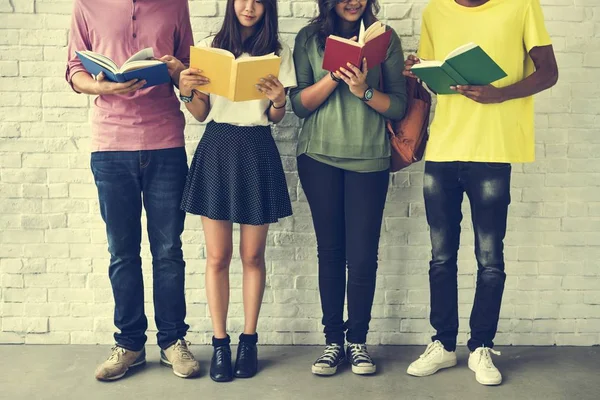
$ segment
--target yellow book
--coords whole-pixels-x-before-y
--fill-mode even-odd
[[[281,58],[273,53],[263,56],[247,57],[236,59],[232,53],[222,49],[190,46],[190,67],[202,70],[202,74],[209,79],[210,83],[197,88],[200,91],[225,97],[234,102],[265,99],[266,97],[255,86],[260,79],[272,75],[278,78]]]

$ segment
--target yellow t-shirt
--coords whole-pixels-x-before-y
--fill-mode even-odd
[[[424,10],[418,57],[429,60],[442,60],[454,49],[470,42],[478,44],[491,56],[508,75],[492,85],[499,87],[509,86],[524,79],[534,71],[534,65],[528,54],[533,47],[550,45],[551,41],[546,29],[539,0],[491,0],[478,7],[464,7],[452,0],[431,0]],[[430,128],[430,137],[427,146],[425,160],[432,161],[505,162],[510,163],[531,162],[535,160],[534,139],[534,118],[533,97],[510,100],[499,104],[480,104],[459,94],[439,96],[434,119]]]

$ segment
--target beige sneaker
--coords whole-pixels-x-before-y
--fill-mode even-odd
[[[407,370],[408,374],[413,376],[422,377],[431,375],[437,372],[441,369],[453,367],[457,364],[456,352],[448,352],[440,341],[436,340],[428,345],[425,351],[417,360],[410,364]]]
[[[112,381],[123,377],[130,368],[142,365],[146,362],[145,353],[145,349],[138,351],[134,351],[128,350],[117,345],[112,348],[112,353],[110,357],[96,369],[95,375],[96,379],[103,381]]]
[[[174,374],[182,378],[186,378],[193,377],[199,374],[200,370],[199,363],[195,359],[188,347],[189,343],[181,339],[163,351],[161,348],[161,356],[160,360],[161,364],[172,367]]]
[[[496,367],[492,361],[491,354],[497,355],[501,355],[501,353],[492,349],[484,347],[479,347],[469,355],[468,367],[476,374],[476,379],[480,384],[489,386],[500,385],[502,381],[502,376],[500,372]]]

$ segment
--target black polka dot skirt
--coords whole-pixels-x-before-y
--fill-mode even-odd
[[[281,218],[292,215],[292,209],[285,177],[279,152],[272,136],[270,126],[256,126],[248,127],[217,123],[209,122],[194,155],[184,191],[181,208],[187,212],[217,220],[226,220],[241,224],[260,225],[277,222]]]

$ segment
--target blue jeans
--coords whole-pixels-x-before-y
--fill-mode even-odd
[[[323,314],[322,322],[327,343],[344,344],[345,340],[352,343],[365,343],[371,319],[371,313],[376,287],[379,242],[384,209],[389,181],[389,170],[365,173],[344,170],[316,161],[304,153],[298,157],[298,174],[310,207],[317,241],[319,289]],[[347,319],[344,323],[344,304],[347,297]]]
[[[114,335],[117,344],[127,349],[137,351],[142,349],[147,339],[145,334],[148,324],[144,311],[144,292],[140,252],[141,240],[141,221],[142,203],[146,211],[148,234],[153,261],[153,291],[158,344],[163,350],[185,335],[189,326],[185,324],[186,307],[184,293],[185,267],[180,236],[183,230],[185,213],[179,209],[188,168],[185,148],[173,148],[163,150],[141,151],[118,151],[96,152],[91,154],[91,166],[98,192],[101,215],[106,225],[110,261],[109,272],[115,303],[114,322],[120,332]]]
[[[470,202],[475,241],[475,254],[478,266],[475,298],[470,319],[471,335],[467,345],[471,351],[482,346],[492,348],[497,328],[506,276],[504,270],[503,241],[506,231],[508,209],[510,202],[510,187],[511,165],[503,163],[464,162],[427,162],[425,166],[424,185],[424,196],[427,220],[430,228],[432,251],[429,274],[430,279],[431,307],[430,321],[437,333],[431,340],[439,340],[449,352],[455,350],[458,331],[457,256],[459,247],[460,225],[462,218],[461,208],[463,193],[467,193]]]

